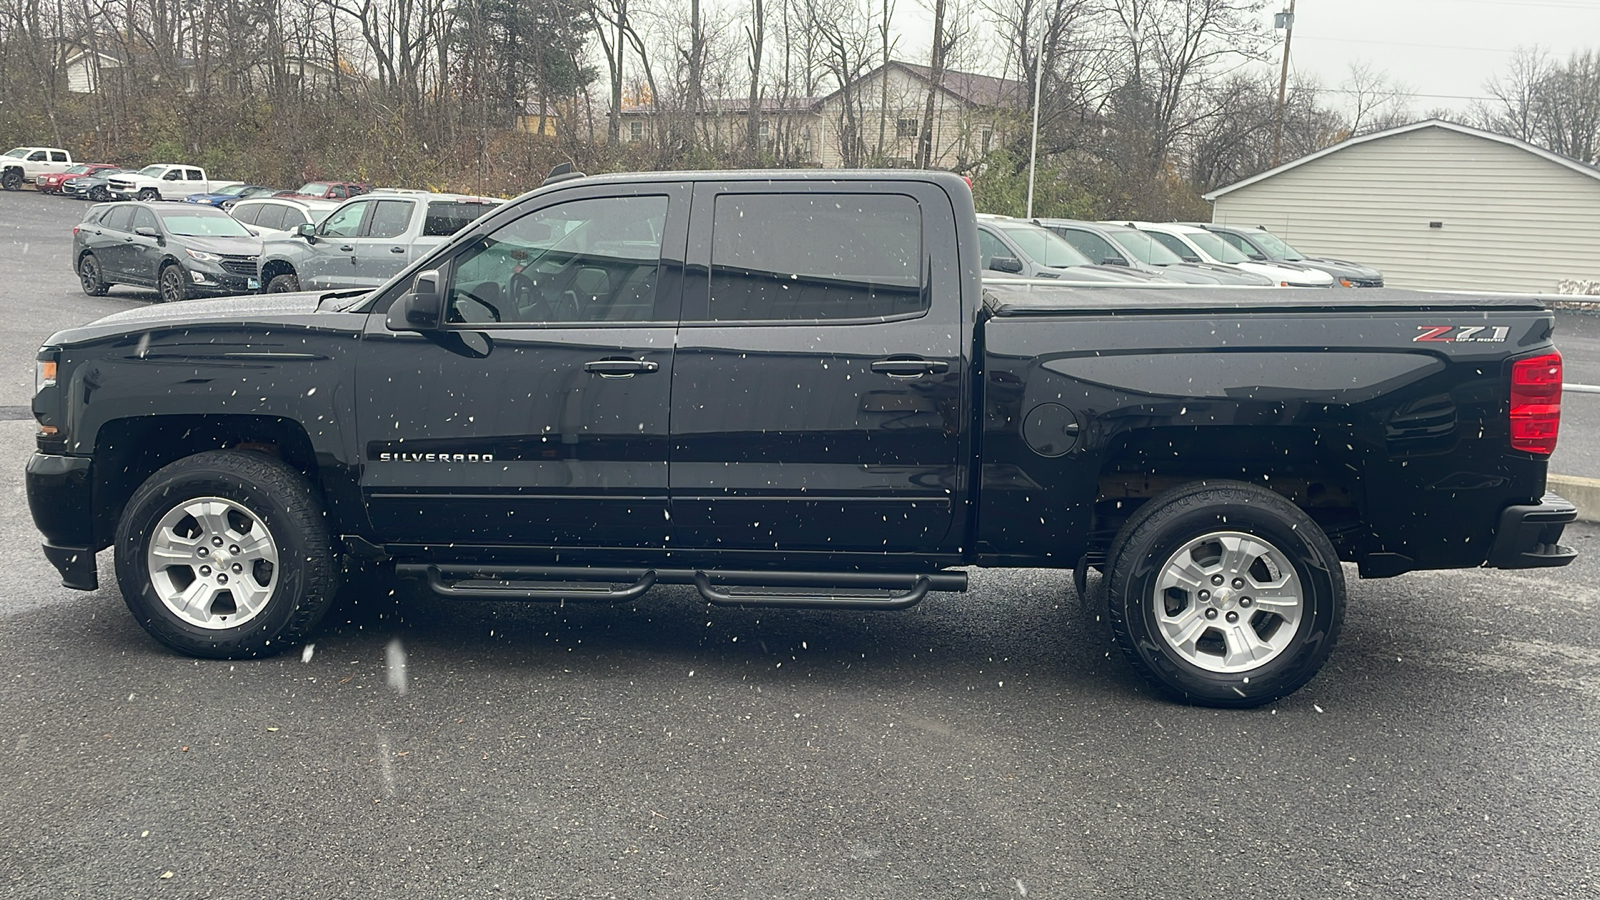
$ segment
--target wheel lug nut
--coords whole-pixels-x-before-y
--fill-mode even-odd
[[[1239,578],[1235,578],[1232,582],[1232,586],[1237,589],[1238,588],[1244,588],[1244,583],[1243,579]]]
[[[1203,602],[1209,600],[1211,596],[1210,592],[1202,589],[1198,593],[1198,598]]]
[[[1205,618],[1215,620],[1218,616],[1218,610],[1214,608],[1209,608],[1204,611]]]
[[[1228,622],[1233,623],[1237,622],[1239,617],[1237,612],[1230,611],[1226,614],[1226,618]]]
[[[238,563],[234,563],[231,568],[232,572],[235,574],[242,574],[242,565]]]
[[[229,554],[237,554],[240,552],[240,548],[236,545],[230,545],[229,550]]]
[[[211,576],[212,570],[210,566],[201,566],[199,571],[202,577]]]
[[[224,542],[222,537],[217,536],[212,539],[212,543],[214,546],[221,547]]]
[[[217,582],[220,584],[226,584],[228,580],[228,576],[225,574],[219,574],[217,577]]]
[[[207,557],[209,553],[208,549],[204,547],[200,547],[197,551],[197,555],[202,558]]]
[[[1249,596],[1241,597],[1240,604],[1243,607],[1250,607],[1253,603],[1253,599]]]
[[[1223,584],[1225,580],[1222,575],[1214,575],[1211,579],[1212,584],[1219,586]]]

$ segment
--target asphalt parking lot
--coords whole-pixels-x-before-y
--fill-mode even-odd
[[[732,897],[1253,897],[1590,898],[1600,895],[1600,777],[1595,736],[1600,725],[1600,527],[1569,528],[1579,562],[1560,570],[1439,572],[1352,583],[1344,634],[1325,670],[1299,694],[1258,710],[1230,712],[1174,706],[1149,691],[1113,649],[1100,618],[1079,604],[1066,572],[976,571],[971,593],[936,598],[903,613],[709,609],[690,589],[660,589],[623,607],[461,603],[367,590],[348,595],[306,651],[254,662],[205,662],[173,656],[130,621],[104,553],[99,592],[66,591],[40,553],[22,493],[22,465],[34,442],[27,412],[34,348],[55,329],[153,301],[154,294],[118,289],[105,299],[82,296],[68,265],[69,229],[86,205],[22,192],[0,195],[0,457],[0,677],[0,892],[6,898]],[[1557,469],[1600,478],[1600,395],[1569,398]],[[1568,380],[1600,385],[1600,321],[1561,316]]]

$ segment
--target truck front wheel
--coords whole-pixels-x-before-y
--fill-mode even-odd
[[[145,188],[138,191],[136,196],[139,201],[151,201],[159,198],[159,192],[153,188]]]
[[[267,282],[266,292],[295,292],[301,290],[296,273],[290,272],[276,275]]]
[[[115,540],[116,573],[125,601],[137,621],[157,640],[180,653],[204,658],[244,658],[275,654],[305,638],[326,612],[337,588],[337,569],[323,504],[309,481],[299,472],[273,457],[251,452],[209,451],[180,460],[158,471],[133,494],[119,523]]]
[[[1342,622],[1346,593],[1337,553],[1321,529],[1298,507],[1273,491],[1242,482],[1212,481],[1181,486],[1150,500],[1133,515],[1119,533],[1108,555],[1106,585],[1110,624],[1120,646],[1135,667],[1164,692],[1181,701],[1206,706],[1244,708],[1270,703],[1297,690],[1314,676],[1330,654]]]
[[[23,182],[23,175],[21,170],[17,168],[9,168],[0,174],[0,187],[7,191],[15,191],[20,190]]]

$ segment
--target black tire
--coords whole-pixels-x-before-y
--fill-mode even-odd
[[[1109,552],[1105,581],[1110,626],[1118,643],[1133,665],[1162,691],[1182,702],[1213,707],[1244,708],[1259,706],[1291,694],[1312,679],[1330,655],[1342,624],[1346,595],[1342,569],[1332,543],[1308,515],[1282,496],[1259,486],[1235,481],[1210,481],[1180,486],[1146,502],[1123,526]]]
[[[86,253],[80,260],[78,266],[78,273],[82,290],[88,296],[98,297],[106,295],[110,285],[105,281],[97,259],[92,253]]]
[[[21,189],[23,181],[23,176],[21,170],[16,168],[9,168],[0,174],[0,187],[7,191],[17,191]]]
[[[322,500],[305,476],[277,459],[253,452],[209,451],[174,462],[155,473],[133,494],[118,525],[114,544],[117,578],[127,605],[140,625],[159,642],[181,653],[202,658],[249,658],[279,653],[310,635],[335,597],[338,569]],[[194,548],[192,556],[172,564],[179,546]]]
[[[187,298],[188,294],[186,273],[180,264],[170,263],[162,267],[158,277],[158,288],[161,300],[168,303],[181,301]]]
[[[266,286],[266,292],[270,293],[299,291],[300,287],[297,276],[293,272],[274,276],[269,280]]]
[[[159,190],[152,188],[144,188],[139,191],[136,196],[137,200],[142,201],[152,201],[159,198]]]
[[[88,199],[94,202],[108,202],[110,198],[109,192],[107,187],[103,185],[97,185],[90,188],[87,193]]]

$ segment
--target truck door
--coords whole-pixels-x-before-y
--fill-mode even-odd
[[[417,232],[410,227],[418,205],[415,201],[407,199],[383,199],[374,202],[374,208],[361,235],[343,241],[354,246],[352,286],[376,287],[401,270],[410,261],[409,237]]]
[[[357,419],[364,459],[361,483],[376,532],[388,543],[514,546],[529,548],[637,548],[642,554],[666,546],[668,414],[689,195],[687,186],[636,184],[569,188],[550,195],[521,215],[429,262],[447,291],[447,326],[428,335],[388,330],[383,312],[371,316],[357,375]]]
[[[675,546],[737,550],[897,553],[945,552],[962,532],[950,526],[964,505],[967,432],[962,310],[952,206],[941,190],[932,184],[845,182],[826,184],[702,183],[696,189],[682,321],[673,375],[671,488]]]
[[[374,205],[372,200],[345,204],[335,210],[317,229],[317,240],[308,245],[298,274],[302,288],[309,290],[353,286],[355,263],[355,239],[361,234],[366,216]]]

